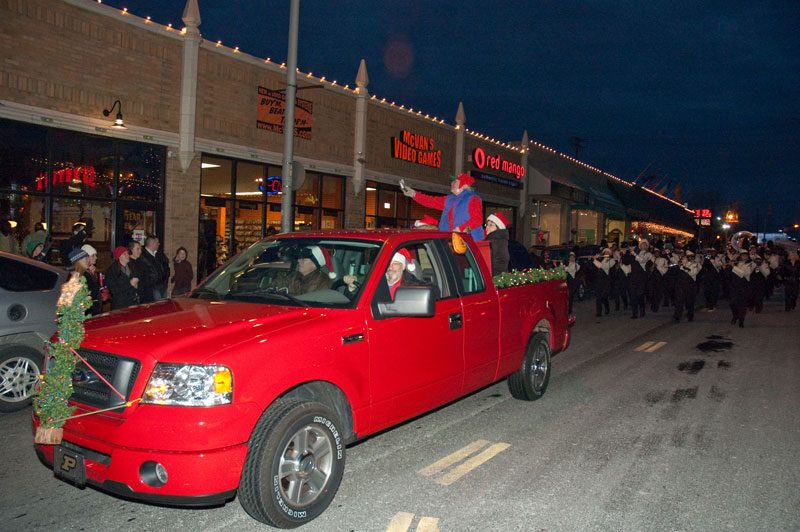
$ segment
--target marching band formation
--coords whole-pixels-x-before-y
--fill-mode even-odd
[[[609,314],[612,301],[615,311],[631,309],[633,319],[644,317],[647,308],[656,314],[663,307],[673,307],[672,320],[677,323],[685,316],[688,321],[693,321],[698,295],[702,294],[704,307],[715,310],[720,299],[727,299],[731,309],[731,323],[743,327],[748,310],[761,313],[764,300],[772,298],[777,287],[784,287],[784,307],[786,311],[795,310],[800,280],[800,263],[797,250],[789,252],[769,241],[760,243],[753,237],[733,242],[723,251],[718,246],[700,250],[694,239],[683,246],[670,242],[655,241],[652,245],[646,240],[620,243],[614,242],[582,265],[577,262],[574,253],[570,253],[569,261],[566,265],[570,295],[570,313],[580,275],[593,280],[586,285],[594,287],[597,317]]]

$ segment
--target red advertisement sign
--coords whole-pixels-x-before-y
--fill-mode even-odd
[[[257,128],[279,133],[283,133],[286,108],[285,96],[283,92],[275,91],[258,86],[257,113]],[[310,140],[312,132],[312,101],[297,98],[295,103],[295,115],[294,136]]]

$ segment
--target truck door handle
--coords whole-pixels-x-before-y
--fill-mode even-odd
[[[364,341],[364,333],[358,333],[351,335],[342,337],[342,344],[345,345]]]
[[[463,324],[462,318],[462,314],[459,312],[457,312],[449,315],[449,326],[450,330],[461,328]]]

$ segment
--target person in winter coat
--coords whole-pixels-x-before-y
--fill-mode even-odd
[[[111,293],[111,310],[117,309],[139,304],[140,300],[138,291],[139,279],[133,266],[130,259],[130,253],[126,247],[120,246],[113,250],[114,263],[106,270],[105,277],[107,285]]]
[[[798,293],[800,286],[800,259],[797,252],[793,252],[788,255],[787,260],[781,265],[779,280],[784,287],[785,311],[795,310],[798,297]]]
[[[678,323],[681,319],[685,307],[687,314],[687,320],[691,323],[694,319],[694,307],[697,290],[696,280],[700,270],[700,266],[695,259],[695,255],[691,250],[687,250],[678,265],[678,269],[675,280],[675,308],[672,320]]]
[[[81,249],[87,254],[87,262],[86,267],[82,274],[86,280],[88,290],[92,299],[92,306],[87,310],[86,314],[92,316],[102,313],[102,307],[103,303],[101,289],[102,285],[101,274],[96,270],[97,253],[96,249],[92,246],[88,244],[84,244]]]
[[[607,316],[610,312],[609,303],[609,298],[611,287],[611,281],[612,269],[617,262],[612,258],[612,253],[609,248],[605,248],[600,255],[595,258],[592,262],[593,267],[596,269],[595,280],[596,310],[596,317],[600,317],[604,311]]]
[[[704,259],[700,275],[704,293],[705,304],[708,309],[712,309],[716,308],[718,302],[721,286],[721,271],[723,268],[723,262],[716,249],[712,249],[709,256]]]
[[[507,227],[508,221],[501,211],[488,216],[485,227],[486,240],[490,242],[492,275],[495,276],[508,271],[508,266],[510,257],[508,247],[509,236]]]
[[[730,305],[732,313],[731,325],[738,323],[740,328],[744,326],[744,321],[751,298],[750,277],[755,268],[755,264],[750,259],[748,251],[742,250],[735,262],[731,266],[730,289]]]
[[[634,319],[645,316],[645,296],[648,280],[647,273],[648,267],[652,265],[653,256],[648,250],[649,247],[647,241],[643,240],[639,245],[638,253],[629,253],[623,256],[623,263],[621,267],[625,273],[628,279],[628,289],[631,305],[632,314],[631,318]]]
[[[71,266],[69,259],[69,253],[74,249],[79,249],[87,240],[92,231],[92,224],[88,221],[78,221],[73,224],[71,236],[67,239],[61,241],[59,248],[62,265],[66,267]]]
[[[653,262],[652,269],[649,280],[649,284],[648,295],[652,312],[658,312],[660,306],[664,297],[664,278],[668,272],[669,266],[668,260],[664,257],[661,250],[656,248],[653,252]]]
[[[142,285],[140,288],[140,293],[142,302],[158,301],[166,297],[167,288],[170,277],[170,270],[168,260],[160,249],[160,243],[159,238],[153,235],[149,235],[145,240],[145,245],[140,257],[136,260],[137,273],[141,275]]]
[[[567,282],[569,297],[569,302],[568,313],[572,315],[573,309],[573,305],[575,297],[578,291],[580,281],[579,281],[577,276],[581,266],[577,262],[575,252],[570,251],[567,264],[565,266],[567,274],[566,280]]]
[[[188,252],[184,247],[179,247],[173,260],[173,268],[174,272],[171,281],[174,285],[172,292],[172,297],[183,295],[187,293],[191,290],[191,286],[194,275],[191,263],[187,260]]]
[[[767,278],[770,273],[768,265],[765,264],[762,258],[755,254],[751,254],[751,260],[754,262],[755,266],[750,278],[751,296],[749,308],[759,314],[763,309],[763,302],[767,292]]]
[[[471,186],[475,180],[471,175],[461,174],[457,176],[451,176],[451,192],[446,196],[432,196],[416,191],[401,180],[400,187],[404,194],[423,206],[443,211],[438,226],[441,231],[453,231],[469,233],[475,241],[484,240],[482,199],[473,191]]]
[[[621,264],[621,257],[623,253],[628,253],[629,250],[626,242],[623,242],[621,249],[617,249],[617,243],[613,242],[610,249],[612,253],[612,259],[616,262],[611,271],[609,300],[614,302],[616,312],[620,310],[620,300],[623,304],[623,310],[627,310],[628,306],[628,281],[627,277],[620,268]]]

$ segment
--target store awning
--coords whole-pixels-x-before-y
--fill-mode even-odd
[[[696,227],[693,218],[693,214],[682,206],[672,201],[643,188],[609,179],[608,186],[624,205],[628,220],[652,222],[694,233]]]

